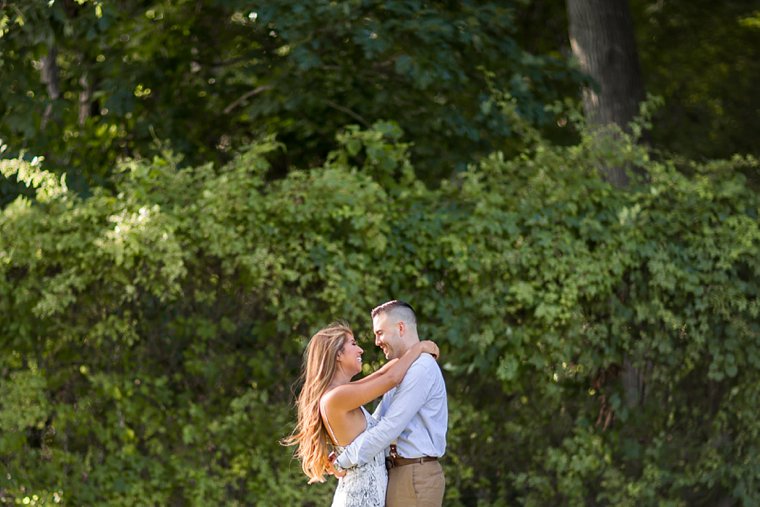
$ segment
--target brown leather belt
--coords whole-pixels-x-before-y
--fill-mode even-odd
[[[425,456],[418,458],[412,458],[394,457],[396,458],[389,457],[387,460],[387,465],[390,465],[389,468],[403,466],[413,464],[421,464],[427,462],[437,461],[439,459],[436,457]]]

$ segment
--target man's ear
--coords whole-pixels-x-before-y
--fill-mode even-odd
[[[399,336],[403,336],[405,334],[406,326],[404,322],[403,321],[399,321],[398,323],[399,329]]]

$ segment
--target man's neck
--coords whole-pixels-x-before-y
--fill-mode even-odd
[[[418,338],[410,338],[410,339],[403,342],[403,348],[400,352],[399,357],[403,355],[416,344],[420,341]]]

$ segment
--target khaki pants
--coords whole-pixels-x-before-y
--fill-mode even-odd
[[[445,485],[445,480],[442,468],[438,460],[419,464],[413,464],[391,468],[388,473],[388,486],[386,500],[386,507],[442,507]]]

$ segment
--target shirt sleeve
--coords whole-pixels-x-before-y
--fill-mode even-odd
[[[385,411],[377,425],[363,432],[348,446],[344,450],[338,458],[337,463],[344,468],[366,464],[391,444],[401,433],[424,404],[431,384],[427,381],[426,369],[424,363],[418,360],[410,367],[401,383],[392,397],[390,405]]]
[[[381,419],[383,408],[383,404],[385,397],[383,397],[380,402],[377,406],[372,414],[371,414],[373,418],[377,421]]]

